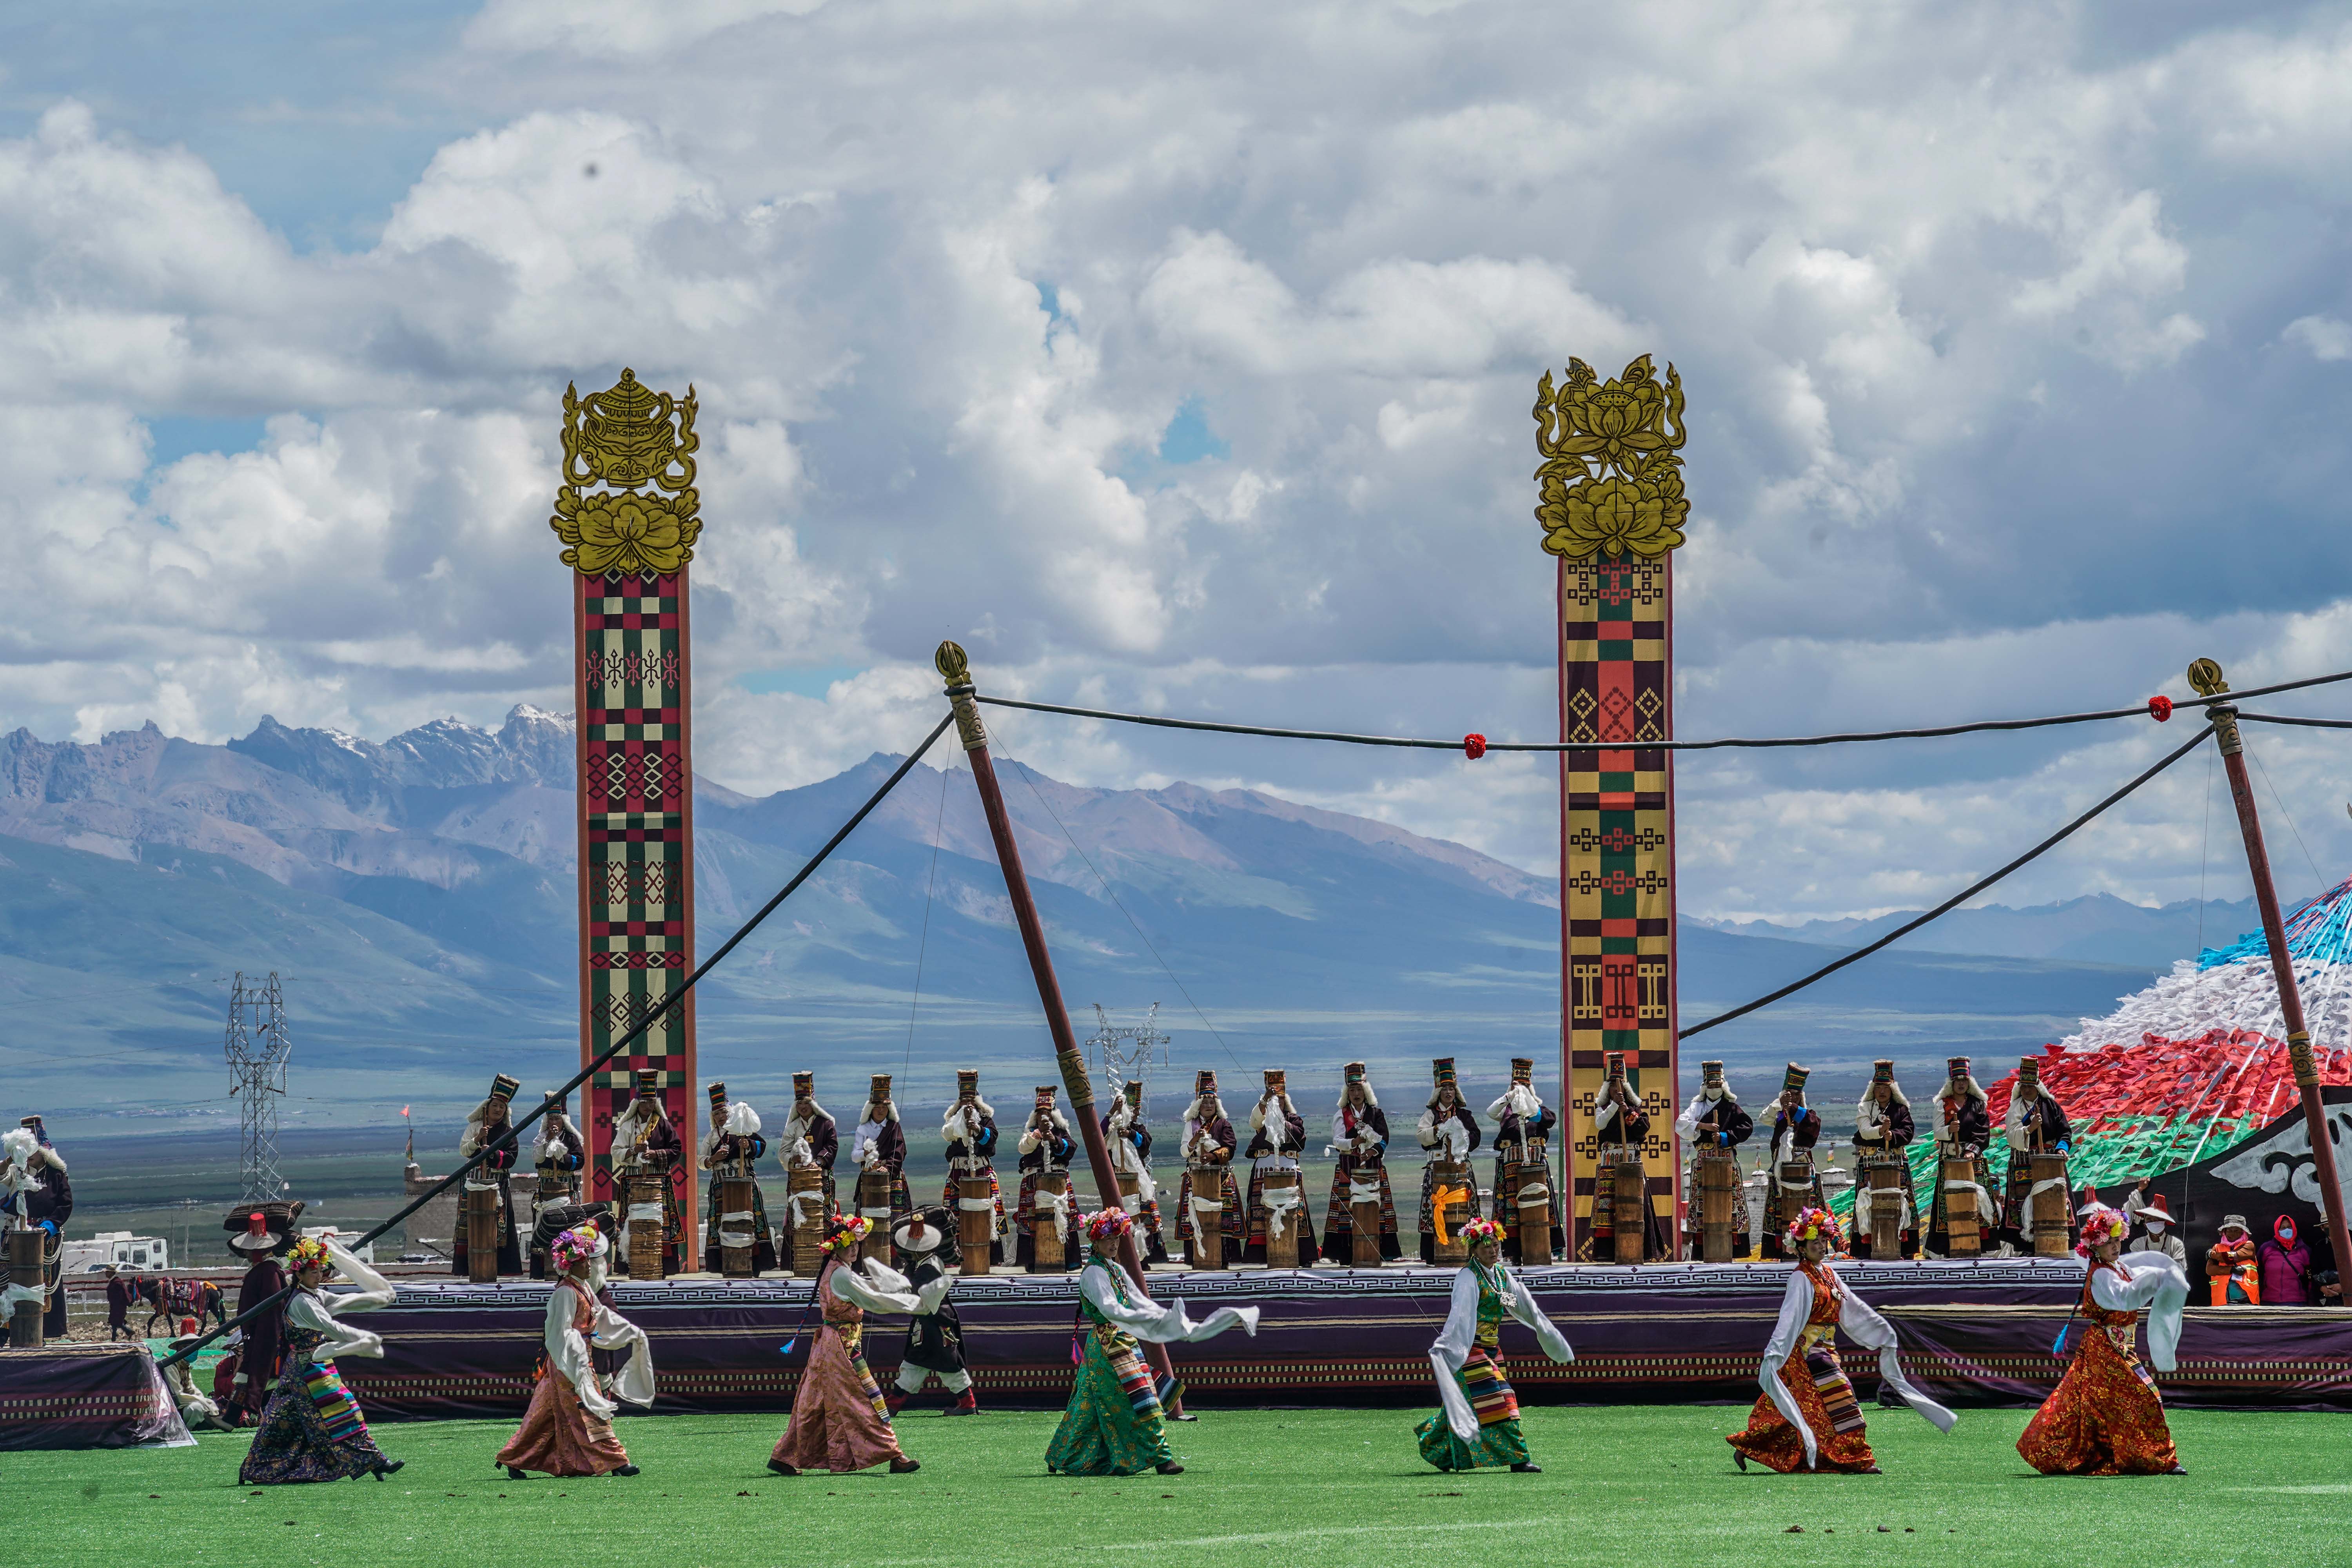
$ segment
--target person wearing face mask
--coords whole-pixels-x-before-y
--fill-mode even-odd
[[[2169,1258],[2185,1271],[2188,1254],[2161,1194],[2149,1194],[2147,1178],[2142,1178],[2134,1193],[2126,1199],[2125,1211],[2135,1228],[2127,1248],[2134,1252],[2156,1252]]]
[[[560,1276],[549,1298],[539,1375],[522,1425],[495,1458],[512,1480],[523,1480],[533,1471],[561,1478],[639,1474],[614,1433],[614,1396],[637,1405],[650,1405],[656,1392],[648,1341],[643,1330],[621,1317],[599,1299],[606,1280],[609,1244],[593,1219],[555,1237],[549,1248],[550,1261]],[[591,1346],[606,1350],[630,1347],[630,1359],[613,1379],[609,1396],[592,1365]]]
[[[2280,1215],[2273,1221],[2273,1239],[2263,1242],[2258,1250],[2262,1302],[2267,1305],[2308,1305],[2315,1303],[2317,1293],[2313,1285],[2311,1251],[2299,1238],[2296,1223],[2291,1215]]]

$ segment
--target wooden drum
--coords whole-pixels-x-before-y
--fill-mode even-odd
[[[856,1184],[857,1215],[870,1221],[873,1227],[859,1246],[859,1258],[876,1260],[887,1264],[891,1259],[893,1213],[893,1184],[891,1172],[887,1166],[861,1171]]]
[[[1942,1184],[1946,1220],[1946,1256],[1977,1258],[1982,1251],[1985,1217],[1980,1211],[1980,1199],[1977,1191],[1979,1170],[1973,1158],[1946,1158],[1939,1162],[1939,1180]]]
[[[1179,1218],[1186,1243],[1188,1268],[1200,1270],[1223,1271],[1227,1262],[1223,1255],[1223,1167],[1213,1165],[1193,1172],[1186,1203],[1188,1213]]]
[[[969,1276],[987,1275],[991,1270],[994,1236],[994,1191],[991,1176],[963,1177],[958,1182],[959,1205],[958,1221],[961,1274]]]
[[[8,1283],[40,1291],[46,1285],[45,1233],[37,1228],[10,1231],[5,1237]],[[8,1325],[8,1343],[11,1349],[39,1349],[45,1344],[45,1311],[41,1300],[21,1300],[15,1308]]]
[[[1466,1163],[1431,1161],[1428,1166],[1431,1177],[1433,1224],[1433,1263],[1441,1266],[1459,1266],[1467,1261],[1467,1247],[1458,1228],[1475,1215],[1474,1178]]]
[[[1498,1204],[1507,1205],[1517,1241],[1521,1266],[1546,1266],[1552,1262],[1550,1230],[1551,1195],[1550,1171],[1547,1161],[1533,1160],[1507,1164]]]
[[[2027,1199],[2027,1227],[2031,1234],[2034,1257],[2063,1258],[2071,1255],[2071,1197],[2067,1183],[2067,1158],[2062,1154],[2025,1154],[2030,1184],[2029,1192],[2048,1183],[2056,1184]]]
[[[640,1281],[666,1278],[664,1253],[665,1234],[664,1202],[668,1183],[663,1174],[631,1175],[624,1182],[625,1215],[627,1220],[627,1263],[630,1279]]]
[[[1647,1180],[1645,1168],[1638,1152],[1628,1152],[1612,1158],[1605,1171],[1611,1184],[1613,1261],[1622,1264],[1638,1264],[1643,1262],[1648,1215]]]
[[[1296,1268],[1299,1267],[1299,1234],[1307,1215],[1303,1205],[1300,1173],[1296,1170],[1270,1170],[1260,1175],[1260,1194],[1268,1213],[1265,1265],[1271,1268]],[[1278,1202],[1287,1202],[1290,1206],[1279,1213],[1281,1233],[1275,1232]]]
[[[1736,1229],[1744,1233],[1746,1217],[1737,1155],[1727,1147],[1700,1149],[1696,1159],[1696,1180],[1702,1261],[1712,1263],[1732,1262],[1737,1256]]]
[[[826,1221],[823,1171],[813,1164],[787,1167],[788,1266],[795,1278],[814,1278],[821,1272],[823,1261],[822,1245]]]
[[[1870,1193],[1869,1218],[1872,1258],[1882,1260],[1900,1257],[1904,1197],[1903,1180],[1905,1163],[1899,1158],[1875,1154],[1861,1160],[1860,1182]]]
[[[465,1184],[462,1223],[466,1226],[467,1250],[467,1276],[469,1282],[494,1282],[498,1278],[498,1248],[500,1214],[499,1191],[495,1184],[478,1185],[469,1182]]]
[[[718,1239],[722,1275],[730,1279],[749,1279],[756,1276],[755,1179],[746,1175],[722,1175],[717,1184],[718,1203]]]
[[[1070,1180],[1065,1172],[1044,1172],[1039,1174],[1034,1192],[1032,1235],[1032,1255],[1038,1271],[1066,1270],[1069,1265],[1066,1233],[1056,1220],[1053,1199],[1057,1194],[1067,1197]]]

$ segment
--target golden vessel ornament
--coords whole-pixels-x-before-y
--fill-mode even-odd
[[[566,546],[561,559],[585,576],[674,574],[690,562],[701,525],[695,481],[698,437],[693,428],[697,404],[692,385],[682,399],[646,388],[625,367],[616,385],[583,398],[569,384],[563,400],[563,473],[550,526]]]

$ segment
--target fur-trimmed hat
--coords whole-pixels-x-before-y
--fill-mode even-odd
[[[1379,1104],[1376,1093],[1369,1079],[1366,1062],[1352,1061],[1346,1064],[1343,1069],[1343,1087],[1338,1104],[1340,1109],[1347,1108],[1347,1089],[1360,1084],[1364,1091],[1366,1107],[1373,1107]]]
[[[1449,1089],[1454,1090],[1459,1103],[1461,1097],[1460,1089],[1455,1071],[1455,1059],[1452,1058],[1433,1058],[1433,1088],[1425,1104],[1425,1109],[1436,1109],[1442,1092]]]
[[[886,1073],[877,1073],[870,1076],[868,1109],[878,1104],[883,1108],[882,1122],[894,1122],[898,1121],[898,1112],[891,1095],[892,1075]],[[869,1114],[865,1120],[872,1120]]]
[[[1511,1061],[1511,1083],[1532,1088],[1534,1062],[1533,1058],[1513,1058]]]
[[[981,1097],[979,1090],[980,1073],[978,1069],[957,1069],[958,1097],[947,1114],[952,1116],[957,1109],[967,1103],[975,1106],[983,1116],[994,1118],[993,1108]]]
[[[1882,1058],[1874,1061],[1872,1079],[1863,1096],[1863,1104],[1875,1104],[1875,1089],[1882,1085],[1888,1088],[1890,1102],[1908,1107],[1909,1101],[1894,1079],[1894,1063],[1891,1059]]]
[[[1731,1097],[1724,1073],[1724,1064],[1719,1060],[1705,1060],[1701,1062],[1702,1079],[1702,1089],[1718,1089],[1726,1099]]]
[[[1790,1062],[1786,1065],[1781,1093],[1796,1092],[1801,1100],[1811,1068]]]
[[[1949,1100],[1955,1097],[1951,1089],[1955,1084],[1960,1085],[1962,1096],[1981,1102],[1988,1098],[1972,1076],[1971,1059],[1964,1055],[1948,1058],[1948,1076],[1945,1085],[1938,1090],[1937,1099]]]
[[[663,1070],[658,1068],[642,1068],[635,1070],[632,1076],[634,1099],[658,1099],[662,1087]]]
[[[1626,1053],[1620,1051],[1608,1051],[1604,1054],[1604,1076],[1607,1080],[1617,1082],[1624,1080],[1627,1076]]]
[[[1194,1095],[1184,1111],[1184,1121],[1199,1121],[1204,1101],[1219,1097],[1215,1070],[1212,1068],[1201,1068],[1196,1070]],[[1221,1100],[1218,1108],[1223,1109]]]

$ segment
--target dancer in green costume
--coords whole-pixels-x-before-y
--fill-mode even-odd
[[[1165,1439],[1160,1390],[1140,1352],[1138,1341],[1199,1342],[1237,1325],[1255,1336],[1259,1308],[1219,1308],[1197,1324],[1187,1318],[1180,1301],[1153,1302],[1128,1276],[1114,1256],[1118,1240],[1132,1226],[1132,1216],[1117,1208],[1088,1215],[1082,1223],[1091,1251],[1079,1279],[1081,1313],[1087,1328],[1087,1344],[1065,1415],[1046,1453],[1048,1472],[1075,1476],[1129,1476],[1151,1468],[1165,1476],[1181,1473]]]
[[[1429,1355],[1437,1377],[1443,1410],[1416,1428],[1421,1456],[1442,1471],[1506,1466],[1519,1473],[1537,1473],[1521,1432],[1517,1398],[1503,1373],[1498,1355],[1499,1330],[1506,1314],[1534,1330],[1546,1354],[1559,1363],[1572,1360],[1572,1351],[1560,1332],[1539,1310],[1530,1290],[1501,1262],[1502,1226],[1483,1217],[1465,1223],[1457,1233],[1468,1243],[1469,1262],[1456,1274],[1447,1323]]]

